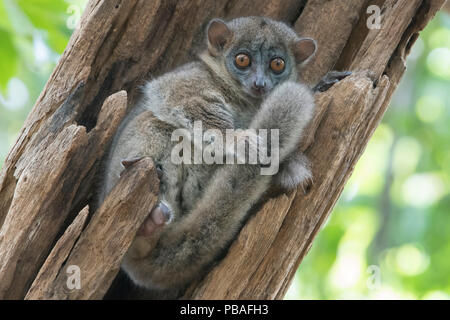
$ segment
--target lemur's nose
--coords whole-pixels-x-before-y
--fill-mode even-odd
[[[260,78],[254,81],[254,87],[258,89],[264,89],[266,86],[266,81],[264,79]]]

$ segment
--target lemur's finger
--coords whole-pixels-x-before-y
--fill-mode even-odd
[[[141,160],[142,159],[144,158],[142,157],[134,157],[136,158],[124,159],[122,160],[121,163],[125,168],[126,169],[130,167],[134,164]]]
[[[314,184],[314,183],[312,178],[308,178],[302,183],[302,187],[304,195],[307,195],[311,190]]]
[[[331,79],[340,81],[341,80],[342,80],[348,76],[352,74],[352,72],[350,71],[331,71],[327,76]]]
[[[161,179],[163,175],[163,170],[161,166],[162,165],[157,165],[156,167],[158,178]]]

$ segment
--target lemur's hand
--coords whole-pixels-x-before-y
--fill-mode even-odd
[[[322,92],[326,91],[333,86],[333,85],[342,80],[348,76],[352,74],[352,72],[348,71],[331,71],[327,73],[313,89],[314,92]]]

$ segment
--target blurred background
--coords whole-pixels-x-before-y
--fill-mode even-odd
[[[318,235],[295,277],[286,299],[450,299],[450,15],[441,11],[420,35],[407,62],[408,68],[385,116],[366,149],[330,218]],[[0,0],[0,168],[24,121],[61,55],[88,0]]]

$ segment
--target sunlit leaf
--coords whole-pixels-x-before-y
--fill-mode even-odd
[[[66,26],[67,14],[66,12],[68,5],[65,1],[60,0],[56,1],[50,0],[39,0],[31,1],[21,0],[17,3],[35,27],[47,31],[49,45],[50,45],[52,49],[59,53],[63,51],[67,43],[70,33]]]
[[[11,25],[9,21],[8,15],[6,9],[2,0],[0,0],[0,29],[3,29],[7,31],[11,31]]]
[[[0,87],[3,88],[5,87],[9,79],[15,74],[17,67],[17,53],[13,41],[12,34],[4,30],[0,29]]]

